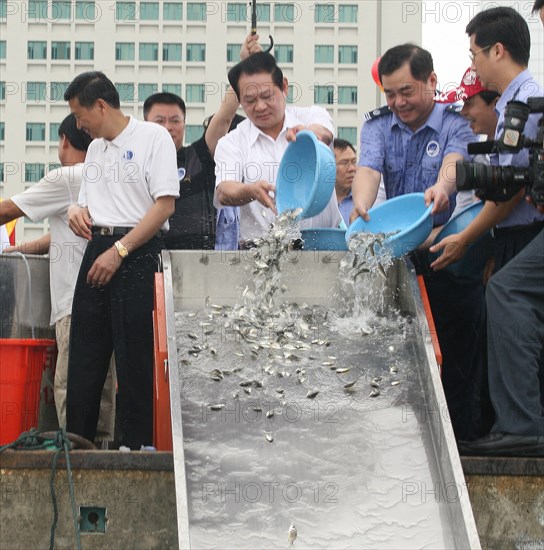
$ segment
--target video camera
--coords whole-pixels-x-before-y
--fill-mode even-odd
[[[544,205],[544,114],[539,119],[536,140],[529,139],[522,134],[530,113],[544,113],[544,96],[528,98],[528,103],[517,101],[510,101],[505,107],[504,130],[499,140],[467,144],[469,154],[506,153],[514,154],[525,148],[529,150],[529,167],[498,166],[464,161],[456,161],[456,186],[458,191],[462,191],[474,189],[478,198],[498,202],[504,202],[509,200],[524,186],[536,205]]]

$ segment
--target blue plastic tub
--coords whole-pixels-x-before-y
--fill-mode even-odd
[[[399,232],[385,240],[383,245],[393,257],[399,257],[411,251],[421,245],[430,235],[433,225],[431,214],[432,205],[425,206],[424,193],[412,193],[393,198],[369,210],[370,221],[368,222],[359,217],[349,226],[346,235],[347,243],[353,234],[358,232],[375,233],[386,233]]]
[[[308,250],[342,251],[347,251],[347,246],[345,236],[346,230],[337,228],[316,228],[314,229],[302,229],[301,232],[302,238],[304,242],[303,249]]]
[[[296,137],[296,141],[289,144],[281,160],[276,181],[276,206],[279,214],[287,210],[303,209],[298,219],[313,217],[319,214],[327,206],[334,189],[336,177],[336,166],[334,154],[328,146],[318,140],[314,133],[309,131],[300,131]]]

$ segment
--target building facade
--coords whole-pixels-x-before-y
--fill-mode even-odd
[[[227,84],[226,71],[238,61],[240,45],[250,29],[251,15],[248,2],[175,0],[166,1],[60,0],[0,0],[0,194],[5,198],[21,191],[40,179],[46,171],[57,165],[57,132],[59,124],[69,111],[63,96],[65,88],[75,75],[88,70],[103,70],[116,85],[120,93],[123,112],[142,118],[142,101],[153,92],[169,91],[182,96],[187,104],[186,144],[201,136],[203,119],[217,110]],[[302,105],[321,104],[331,113],[340,136],[357,143],[363,113],[383,103],[383,98],[371,77],[371,66],[375,59],[390,46],[408,41],[421,44],[421,20],[407,15],[419,2],[356,0],[313,1],[257,0],[257,26],[263,45],[268,44],[268,35],[272,35],[275,43],[273,52],[290,83],[289,101]],[[35,238],[48,229],[47,221],[36,225],[25,219],[18,222],[16,235],[19,242]]]

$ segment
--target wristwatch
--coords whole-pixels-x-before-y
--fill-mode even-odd
[[[129,253],[128,249],[119,241],[117,241],[114,243],[119,255],[122,259],[126,258],[129,254]]]

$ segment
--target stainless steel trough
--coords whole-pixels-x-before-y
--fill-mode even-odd
[[[186,324],[180,333],[179,317],[190,323],[188,312],[197,316],[212,304],[232,305],[240,301],[241,289],[251,276],[243,253],[171,251],[163,253],[173,442],[179,543],[181,548],[286,548],[291,524],[297,526],[296,548],[481,548],[461,467],[414,271],[401,260],[390,269],[384,295],[385,312],[399,311],[404,319],[400,335],[386,333],[369,347],[363,336],[359,341],[340,335],[328,350],[315,351],[314,367],[308,367],[308,383],[263,373],[247,354],[234,357],[224,335],[215,355],[187,356]],[[343,253],[295,252],[284,271],[287,289],[281,300],[332,308],[338,300],[338,266]],[[352,392],[344,391],[339,376],[324,366],[326,355],[342,355],[343,366],[349,366],[351,379],[342,378],[342,382],[357,380]],[[265,380],[263,388],[235,399],[231,393],[241,379]],[[375,398],[369,397],[371,378],[380,373],[381,394]],[[208,374],[215,368],[227,370],[233,367],[236,374],[214,381]],[[305,398],[310,388],[321,390],[315,399]],[[393,361],[399,372],[388,370]]]

